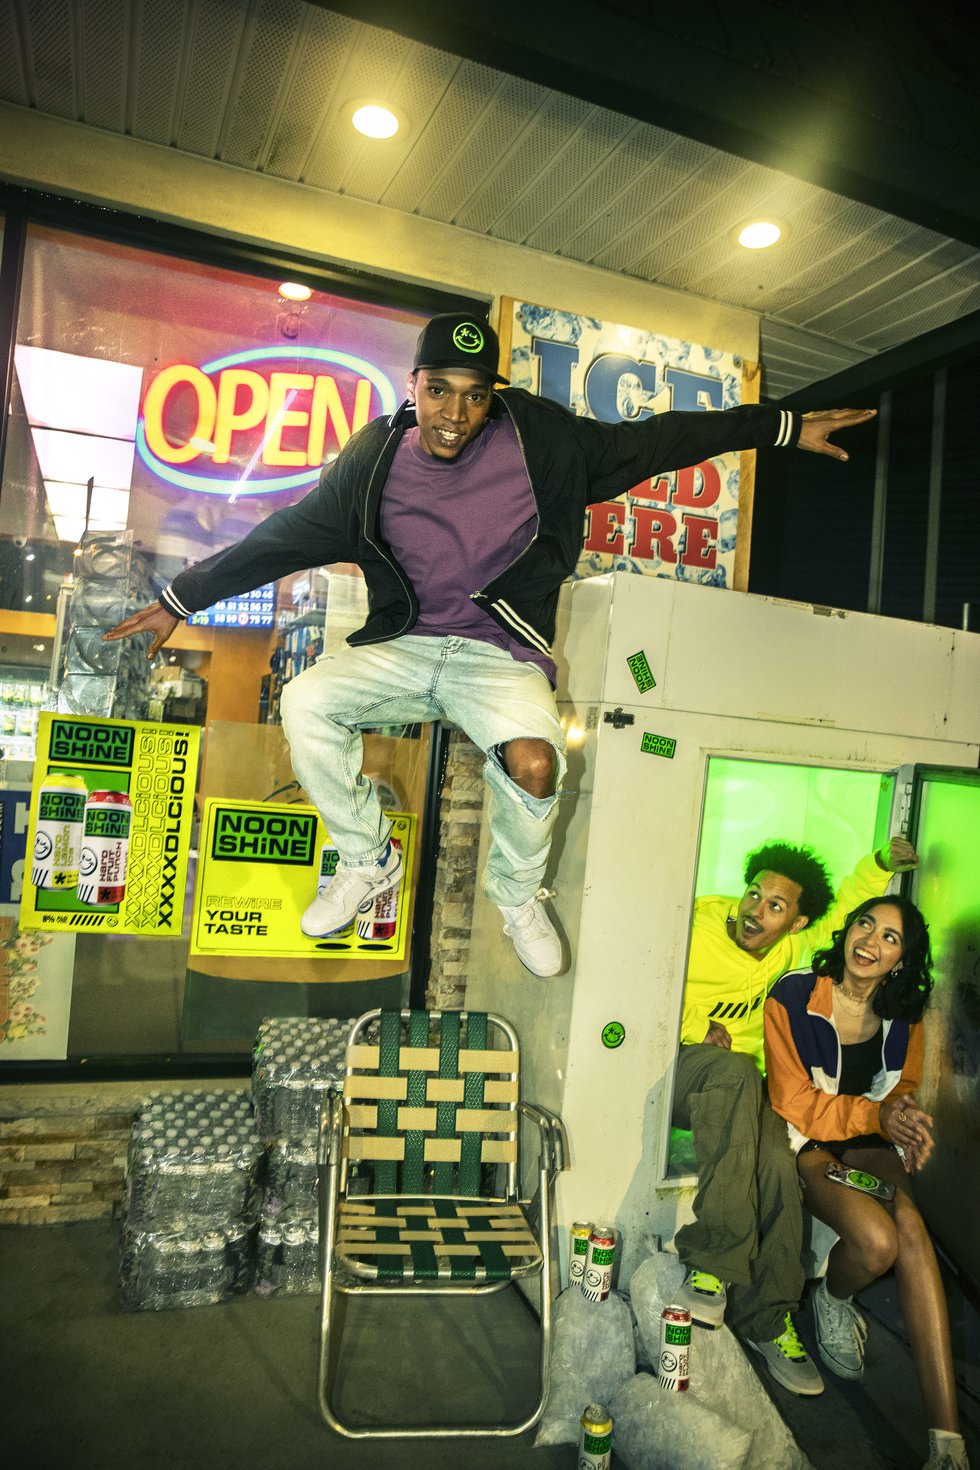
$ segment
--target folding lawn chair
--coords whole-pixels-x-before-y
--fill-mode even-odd
[[[344,1088],[326,1097],[321,1118],[318,1157],[322,1286],[318,1378],[319,1405],[323,1418],[337,1433],[355,1438],[510,1436],[524,1432],[540,1418],[548,1392],[553,1283],[551,1242],[554,1178],[566,1165],[566,1140],[560,1118],[519,1098],[519,1043],[512,1027],[498,1015],[463,1011],[371,1011],[357,1019],[349,1034]],[[540,1278],[540,1382],[536,1407],[517,1424],[355,1426],[341,1422],[331,1402],[331,1335],[337,1293],[391,1297],[418,1293],[455,1296],[491,1293],[534,1274]],[[538,1130],[538,1186],[533,1203],[520,1199],[519,1122],[522,1117]]]

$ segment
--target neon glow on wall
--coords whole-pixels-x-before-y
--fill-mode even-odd
[[[233,353],[199,366],[176,362],[157,373],[147,386],[136,436],[136,451],[154,475],[182,489],[234,499],[247,495],[267,494],[313,486],[326,459],[333,457],[371,416],[394,413],[398,400],[392,383],[377,366],[352,354],[325,348],[277,346]],[[192,395],[197,411],[191,431],[175,436],[167,431],[168,405],[176,389]],[[312,362],[328,364],[341,372],[319,374],[298,368]],[[254,364],[285,363],[278,370],[258,371]]]

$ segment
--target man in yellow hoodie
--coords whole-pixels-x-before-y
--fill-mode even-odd
[[[694,1221],[676,1233],[675,1248],[688,1269],[680,1297],[699,1326],[715,1329],[725,1320],[763,1357],[776,1380],[796,1394],[819,1394],[824,1385],[796,1332],[792,1318],[802,1292],[802,1214],[798,1177],[785,1126],[768,1107],[763,1076],[763,1005],[770,988],[785,972],[808,963],[812,952],[827,945],[846,914],[864,899],[884,892],[892,873],[916,866],[916,853],[905,839],[894,836],[884,847],[862,859],[834,897],[824,865],[811,849],[779,842],[767,843],[746,857],[743,898],[708,896],[696,899],[674,1094],[673,1125],[691,1130],[699,1170]]]

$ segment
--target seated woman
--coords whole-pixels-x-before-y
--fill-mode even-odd
[[[774,986],[765,1004],[765,1047],[770,1104],[786,1120],[809,1210],[838,1234],[825,1275],[813,1295],[819,1353],[828,1367],[843,1379],[862,1378],[866,1324],[852,1302],[853,1295],[894,1266],[900,1306],[930,1423],[930,1455],[924,1470],[960,1470],[968,1464],[958,1422],[947,1307],[933,1247],[925,1224],[912,1198],[911,1179],[932,1152],[932,1118],[919,1107],[914,1094],[921,1080],[924,1049],[921,1021],[932,987],[928,931],[919,909],[904,897],[889,896],[867,899],[850,913],[828,949],[815,953],[812,968],[788,973]],[[828,1167],[840,1163],[895,1186],[894,1197],[888,1202],[827,1178]]]

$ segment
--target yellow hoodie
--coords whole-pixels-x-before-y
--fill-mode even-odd
[[[843,880],[829,912],[797,933],[785,936],[758,959],[739,948],[728,933],[727,920],[735,917],[740,900],[722,896],[704,896],[695,901],[680,1041],[684,1044],[702,1043],[712,1021],[722,1022],[732,1037],[732,1050],[751,1054],[763,1072],[763,1004],[772,986],[785,972],[809,965],[812,952],[829,946],[833,931],[839,928],[845,916],[863,900],[883,894],[891,874],[878,866],[873,853],[861,859],[853,873]]]

